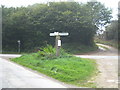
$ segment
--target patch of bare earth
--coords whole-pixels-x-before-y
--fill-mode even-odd
[[[118,88],[118,51],[117,49],[106,45],[100,44],[97,45],[104,46],[102,47],[101,46],[98,52],[97,52],[86,55],[75,55],[79,57],[86,58],[95,59],[98,65],[98,68],[99,72],[97,76],[95,77],[93,83],[94,81],[97,85],[96,84],[97,88]],[[105,47],[107,48],[102,48],[104,47]]]

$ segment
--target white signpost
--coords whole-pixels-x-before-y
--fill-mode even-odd
[[[61,40],[58,40],[58,46],[61,46]]]
[[[50,36],[68,36],[69,34],[70,33],[65,33],[53,32],[55,33],[50,33]]]
[[[68,36],[69,34],[70,33],[65,33],[53,32],[55,33],[50,33],[50,36],[56,36],[55,44],[56,50],[56,56],[59,56],[61,44],[60,36]]]

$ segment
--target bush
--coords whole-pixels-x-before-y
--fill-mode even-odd
[[[37,53],[37,57],[43,59],[41,60],[51,59],[49,60],[54,59],[64,57],[68,56],[69,55],[65,52],[66,51],[61,48],[60,51],[60,56],[58,56],[60,57],[56,56],[56,48],[54,48],[50,45],[45,46],[47,47],[40,48],[40,49]]]
[[[98,49],[97,45],[95,45],[95,42],[92,46],[81,44],[83,43],[65,43],[67,44],[63,44],[63,48],[65,49],[67,53],[74,54],[82,54],[95,51]]]

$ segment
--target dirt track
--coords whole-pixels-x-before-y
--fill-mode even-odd
[[[107,49],[100,47],[100,50],[97,52],[86,55],[76,55],[76,56],[84,58],[88,58],[95,59],[98,65],[99,75],[98,73],[97,77],[94,77],[94,81],[92,82],[95,82],[97,84],[97,88],[118,88],[118,50],[112,47],[105,45],[101,44],[97,44],[100,45],[107,48]]]

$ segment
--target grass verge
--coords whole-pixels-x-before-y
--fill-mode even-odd
[[[86,81],[90,80],[90,79],[94,74],[95,76],[95,74],[97,70],[96,62],[93,60],[89,59],[85,59],[72,56],[60,57],[52,59],[42,59],[38,57],[38,53],[33,53],[31,54],[26,54],[18,58],[10,59],[13,61],[19,64],[32,69],[44,74],[45,74],[51,77],[66,83],[75,85],[83,87],[96,87],[94,83],[89,83]]]

